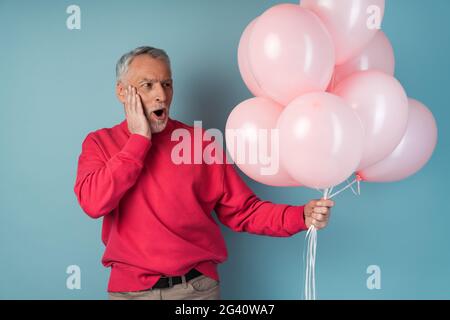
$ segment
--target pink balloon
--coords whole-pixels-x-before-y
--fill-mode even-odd
[[[249,37],[255,23],[257,19],[255,19],[246,27],[242,35],[239,43],[238,52],[238,64],[241,75],[243,80],[247,87],[254,96],[263,96],[265,95],[253,75],[251,71],[249,62],[248,57]]]
[[[358,172],[358,174],[364,181],[375,182],[390,182],[402,180],[414,174],[422,168],[430,159],[436,146],[438,133],[436,123],[432,113],[427,107],[418,101],[413,99],[409,99],[409,119],[406,131],[400,143],[390,155],[381,161],[370,167]]]
[[[278,135],[273,135],[274,133],[278,134],[276,128],[277,120],[283,109],[282,106],[266,98],[260,97],[256,97],[245,101],[236,106],[229,116],[226,125],[226,143],[229,154],[238,167],[249,177],[261,183],[273,186],[299,186],[300,184],[290,177],[280,164],[279,151],[279,142]],[[254,150],[254,160],[249,156]],[[244,149],[239,149],[240,145]]]
[[[296,4],[280,4],[269,9],[258,18],[250,35],[249,50],[249,59],[252,72],[257,82],[266,95],[282,105],[286,105],[295,98],[302,94],[315,91],[324,91],[330,81],[334,66],[334,49],[331,38],[326,29],[317,16]]]
[[[363,128],[355,112],[340,97],[324,92],[307,94],[299,97],[286,106],[278,121],[278,127],[280,131],[281,157],[281,163],[292,177],[306,186],[313,188],[326,188],[340,184],[354,172],[360,162],[363,146]]]
[[[393,48],[389,40],[386,36],[383,31],[379,30],[371,41],[363,50],[359,55],[343,64],[335,67],[334,77],[333,80],[335,85],[348,76],[358,71],[375,70],[381,71],[389,75],[394,76],[395,60]]]
[[[345,79],[333,90],[335,94],[342,97],[356,112],[361,120],[365,131],[364,138],[364,149],[361,162],[358,167],[359,170],[366,168],[381,160],[391,153],[396,147],[402,138],[406,129],[408,118],[408,101],[406,93],[400,83],[393,77],[378,71],[371,71],[356,72]]]
[[[355,56],[368,44],[380,27],[384,14],[385,0],[301,0],[300,3],[302,7],[309,9],[319,16],[329,31],[333,39],[336,51],[336,65],[342,64]]]

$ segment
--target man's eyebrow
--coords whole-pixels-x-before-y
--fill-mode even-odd
[[[139,83],[152,83],[152,84],[160,81],[156,80],[158,79],[151,79],[145,78],[141,80],[140,79]],[[173,81],[172,78],[167,78],[169,79],[165,79],[160,82],[170,82]]]

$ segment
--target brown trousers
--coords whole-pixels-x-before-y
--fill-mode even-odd
[[[175,285],[173,287],[160,289],[152,289],[134,292],[109,292],[109,300],[220,300],[220,282],[204,275],[199,276],[186,282],[186,281],[183,275],[183,282]]]

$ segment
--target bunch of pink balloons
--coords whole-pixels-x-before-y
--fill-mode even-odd
[[[238,64],[244,82],[255,97],[239,104],[231,113],[226,124],[226,136],[228,152],[241,170],[256,181],[273,186],[303,186],[326,189],[339,184],[355,173],[364,181],[375,182],[397,181],[406,178],[421,169],[431,157],[437,142],[437,126],[432,114],[425,105],[408,97],[399,81],[394,77],[395,61],[392,45],[387,37],[380,29],[385,7],[385,0],[303,0],[298,4],[281,4],[271,7],[249,24],[241,36],[238,51]],[[236,149],[230,150],[231,136],[230,132],[241,132],[240,139],[250,149],[264,148],[267,157],[259,157],[257,162],[237,162]],[[269,160],[279,159],[279,169],[269,175],[262,170]],[[277,132],[268,139],[264,132]]]

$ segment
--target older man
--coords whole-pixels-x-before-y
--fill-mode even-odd
[[[102,260],[103,265],[111,268],[108,290],[110,299],[220,299],[218,265],[227,259],[227,249],[219,227],[211,215],[213,209],[221,222],[235,231],[278,237],[288,237],[308,228],[312,224],[321,229],[327,225],[331,207],[335,204],[330,200],[313,200],[303,206],[276,204],[259,199],[238,175],[232,164],[225,163],[199,164],[175,164],[171,158],[171,152],[176,142],[172,141],[171,134],[174,130],[182,128],[193,132],[194,128],[169,117],[170,107],[173,95],[173,85],[169,58],[163,50],[150,47],[139,47],[121,57],[116,66],[117,80],[116,95],[124,107],[126,119],[112,128],[105,128],[89,133],[83,143],[74,190],[82,209],[92,218],[103,217],[102,240],[106,247]]]

